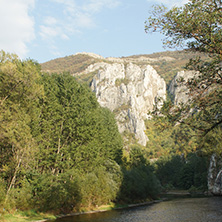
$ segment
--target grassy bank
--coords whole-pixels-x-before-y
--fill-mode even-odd
[[[3,222],[32,222],[37,221],[39,222],[49,220],[51,220],[65,216],[72,216],[82,214],[96,213],[117,209],[121,209],[128,208],[145,205],[151,204],[157,202],[155,201],[148,201],[146,202],[131,204],[117,204],[111,203],[107,205],[97,206],[99,207],[88,209],[82,209],[80,210],[82,211],[69,214],[61,215],[53,215],[53,213],[43,213],[37,212],[33,210],[25,211],[17,211],[9,213],[4,213],[0,214],[0,221]]]
[[[0,214],[0,221],[3,222],[21,222],[42,221],[56,219],[56,216],[52,215],[54,214],[47,213],[43,213],[37,212],[33,210],[28,210],[30,211],[18,211],[7,213],[9,212]]]

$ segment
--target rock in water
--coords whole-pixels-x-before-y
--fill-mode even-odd
[[[214,195],[222,195],[222,163],[221,158],[219,158],[215,153],[211,155],[210,163],[208,171],[208,191]]]

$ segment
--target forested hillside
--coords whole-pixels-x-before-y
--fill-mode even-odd
[[[21,61],[14,55],[1,51],[0,76],[1,80],[0,91],[1,98],[0,117],[1,124],[0,131],[1,138],[0,147],[0,178],[1,182],[0,189],[1,196],[0,201],[0,206],[7,211],[32,209],[42,212],[51,211],[55,213],[88,210],[100,205],[112,202],[128,203],[148,200],[157,197],[160,190],[174,187],[190,189],[193,185],[201,189],[206,189],[206,174],[207,160],[188,155],[189,163],[178,155],[177,159],[174,154],[187,154],[195,149],[195,140],[188,151],[186,142],[183,149],[175,144],[182,144],[183,137],[179,143],[173,128],[168,135],[161,135],[155,125],[149,124],[147,133],[150,139],[146,148],[136,144],[131,144],[130,151],[124,150],[122,138],[119,133],[113,113],[99,105],[94,94],[86,84],[80,83],[71,75],[66,72],[49,74],[42,71],[40,66],[37,62],[30,60]],[[150,165],[149,159],[158,157],[163,156],[154,166]],[[173,174],[168,169],[177,169]],[[151,133],[157,130],[153,138]],[[191,145],[191,141],[187,139],[189,146]],[[160,134],[155,141],[156,134]],[[177,134],[182,137],[182,133]]]
[[[43,73],[37,63],[31,60],[20,61],[16,56],[1,51],[0,56],[0,106],[0,197],[0,214],[6,211],[35,209],[39,211],[68,212],[91,209],[98,205],[107,204],[113,201],[124,201],[128,202],[144,200],[155,197],[160,187],[158,181],[153,173],[153,169],[143,155],[140,149],[132,148],[132,152],[127,157],[123,155],[122,139],[120,135],[113,115],[108,109],[100,107],[95,96],[87,85],[80,84],[69,73],[51,74]]]

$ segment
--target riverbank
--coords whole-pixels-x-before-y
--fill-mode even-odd
[[[17,211],[10,214],[8,213],[9,214],[0,215],[0,221],[3,222],[44,222],[61,218],[69,216],[74,216],[86,214],[90,214],[103,212],[113,210],[125,209],[130,208],[142,206],[149,205],[156,203],[162,202],[162,201],[176,198],[181,197],[193,197],[189,191],[183,190],[174,190],[161,194],[161,195],[159,200],[152,200],[140,203],[130,204],[123,204],[121,205],[112,203],[108,205],[105,205],[99,206],[91,210],[83,209],[82,212],[78,212],[67,214],[62,214],[56,215],[48,213],[40,213],[32,210],[30,211]],[[204,196],[202,192],[201,196]],[[200,197],[200,194],[196,196]]]
[[[62,215],[58,215],[57,218],[60,218],[70,216],[76,216],[80,215],[87,214],[99,213],[108,211],[113,210],[119,210],[124,209],[137,207],[141,206],[150,205],[156,203],[162,202],[164,200],[152,200],[154,201],[149,201],[141,203],[131,204],[120,205],[112,207],[111,205],[101,206],[97,211],[96,209],[91,211],[81,212],[74,213]],[[44,222],[42,221],[36,221],[39,222]]]
[[[0,213],[0,221],[3,222],[44,222],[61,218],[69,216],[74,216],[86,214],[91,214],[109,211],[112,210],[117,210],[130,208],[142,206],[149,205],[163,201],[164,200],[154,200],[145,202],[140,203],[130,204],[117,205],[115,204],[103,205],[93,209],[94,210],[80,212],[65,214],[54,215],[49,213],[41,213],[33,211],[34,210],[28,211],[17,211],[10,213],[6,213],[2,215]]]
[[[30,211],[17,211],[8,213],[4,213],[0,214],[0,221],[3,222],[38,222],[42,222],[50,220],[53,220],[57,218],[55,215],[48,213],[43,213],[37,212],[33,210],[28,210]]]

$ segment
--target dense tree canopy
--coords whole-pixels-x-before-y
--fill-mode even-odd
[[[123,143],[113,113],[109,110],[100,106],[94,94],[87,85],[81,84],[74,79],[69,73],[49,74],[41,72],[40,67],[37,62],[30,60],[21,61],[18,57],[1,51],[0,56],[0,214],[4,213],[3,208],[7,210],[14,209],[26,210],[33,209],[41,211],[68,212],[92,208],[98,205],[106,204],[118,200],[142,200],[151,196],[159,190],[154,187],[158,183],[153,174],[153,170],[144,162],[133,167],[133,172],[130,168],[123,170],[123,166],[131,164],[137,156],[132,153],[129,161],[123,159]],[[148,188],[145,193],[138,190],[138,183],[143,189]],[[141,195],[132,197],[131,189]],[[140,181],[146,175],[146,180],[142,185]],[[129,188],[128,184],[133,181],[134,186]],[[127,181],[127,175],[131,175],[131,180]],[[132,179],[133,174],[137,175],[137,179]],[[122,186],[126,186],[123,193]],[[152,182],[148,181],[151,177]]]
[[[8,194],[10,190],[15,184],[17,175],[22,169],[28,169],[28,163],[36,151],[36,145],[31,132],[31,122],[37,118],[38,110],[38,102],[43,93],[43,88],[39,83],[40,77],[39,72],[39,68],[32,60],[20,61],[16,55],[9,55],[2,51],[0,52],[0,97],[1,101],[0,108],[0,152],[1,164],[0,162],[1,172],[8,183],[7,192]]]
[[[33,205],[45,210],[50,209],[71,210],[71,206],[84,202],[86,206],[90,204],[94,205],[110,201],[116,197],[122,178],[114,176],[121,173],[120,166],[122,155],[122,139],[117,127],[113,114],[108,110],[99,106],[95,96],[86,85],[79,84],[69,73],[59,74],[45,74],[41,73],[39,66],[36,62],[29,60],[21,61],[16,56],[1,51],[0,59],[0,159],[1,200],[12,207],[29,208]],[[98,188],[98,194],[93,201],[86,197],[91,195]],[[92,189],[90,192],[89,183]]]

